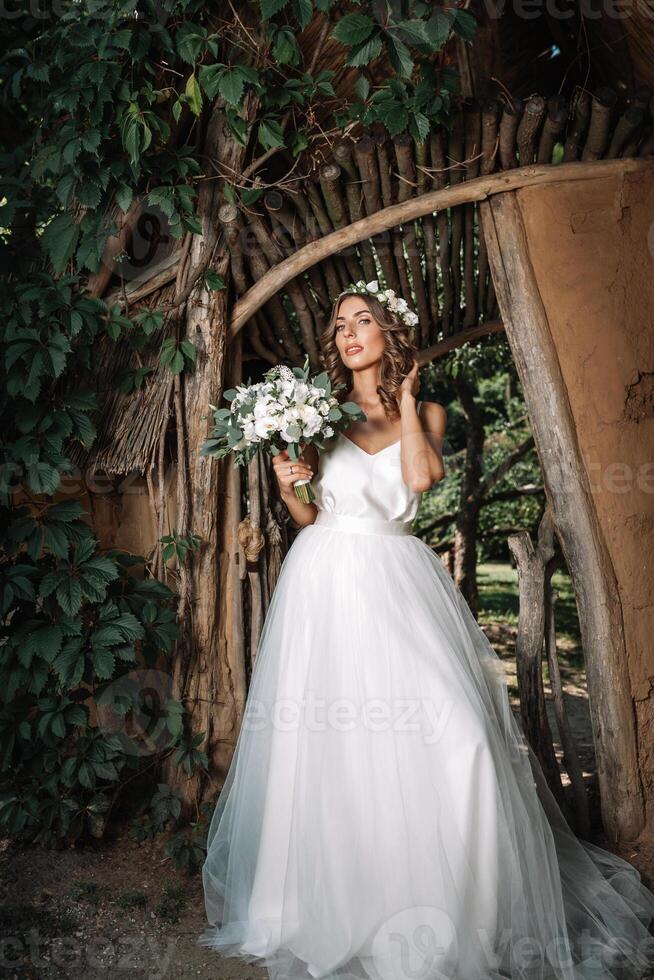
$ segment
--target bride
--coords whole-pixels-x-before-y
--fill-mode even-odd
[[[344,381],[368,419],[332,440],[320,455],[309,445],[295,464],[283,452],[273,460],[282,496],[299,531],[286,556],[264,622],[236,750],[209,829],[203,884],[209,926],[197,942],[266,968],[272,980],[613,980],[646,976],[654,961],[654,939],[647,928],[654,916],[654,898],[630,863],[572,834],[510,709],[503,666],[440,559],[410,530],[422,493],[444,477],[442,447],[447,415],[437,402],[417,403],[418,371],[403,309],[391,297],[358,288],[338,297],[323,342],[327,369],[334,382]],[[303,504],[294,494],[293,481],[314,475],[315,503]]]

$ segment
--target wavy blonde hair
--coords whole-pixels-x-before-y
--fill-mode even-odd
[[[323,350],[325,368],[333,384],[344,383],[347,387],[338,392],[336,397],[340,401],[345,400],[352,384],[353,371],[346,367],[336,344],[336,324],[341,302],[349,296],[358,296],[364,300],[372,316],[383,332],[385,344],[380,366],[380,379],[377,388],[386,416],[392,420],[400,415],[397,397],[402,382],[412,368],[416,350],[405,324],[396,314],[384,307],[376,297],[363,292],[349,291],[338,296],[333,305],[328,324],[319,339]]]

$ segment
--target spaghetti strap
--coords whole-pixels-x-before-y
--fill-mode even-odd
[[[421,400],[419,400],[417,406],[417,414],[420,415],[420,411],[422,407],[423,401]]]

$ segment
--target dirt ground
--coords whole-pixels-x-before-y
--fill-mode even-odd
[[[28,849],[5,842],[0,843],[0,914],[2,921],[0,956],[0,978],[53,980],[94,980],[98,978],[145,978],[155,980],[202,977],[206,980],[267,980],[266,971],[197,946],[196,940],[206,926],[200,874],[180,873],[166,854],[164,837],[141,844],[127,838],[61,850]],[[587,699],[583,687],[583,677],[574,666],[563,668],[567,706],[592,796],[594,764]],[[621,851],[641,872],[647,884],[653,887],[647,870],[654,868],[654,841]],[[501,657],[514,646],[511,627],[491,626],[485,631]],[[608,842],[595,836],[595,842],[608,848]]]
[[[0,856],[1,879],[2,949],[0,955],[0,977],[87,980],[112,977],[141,978],[152,980],[199,977],[220,980],[265,980],[268,973],[198,946],[195,941],[206,926],[200,876],[179,872],[164,852],[165,840],[141,844],[125,839],[108,844],[54,851],[5,847]]]

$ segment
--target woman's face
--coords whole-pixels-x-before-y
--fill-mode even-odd
[[[385,345],[384,332],[372,315],[365,299],[358,296],[347,296],[340,302],[335,329],[335,342],[345,366],[355,371],[364,369],[373,365],[381,360]]]

